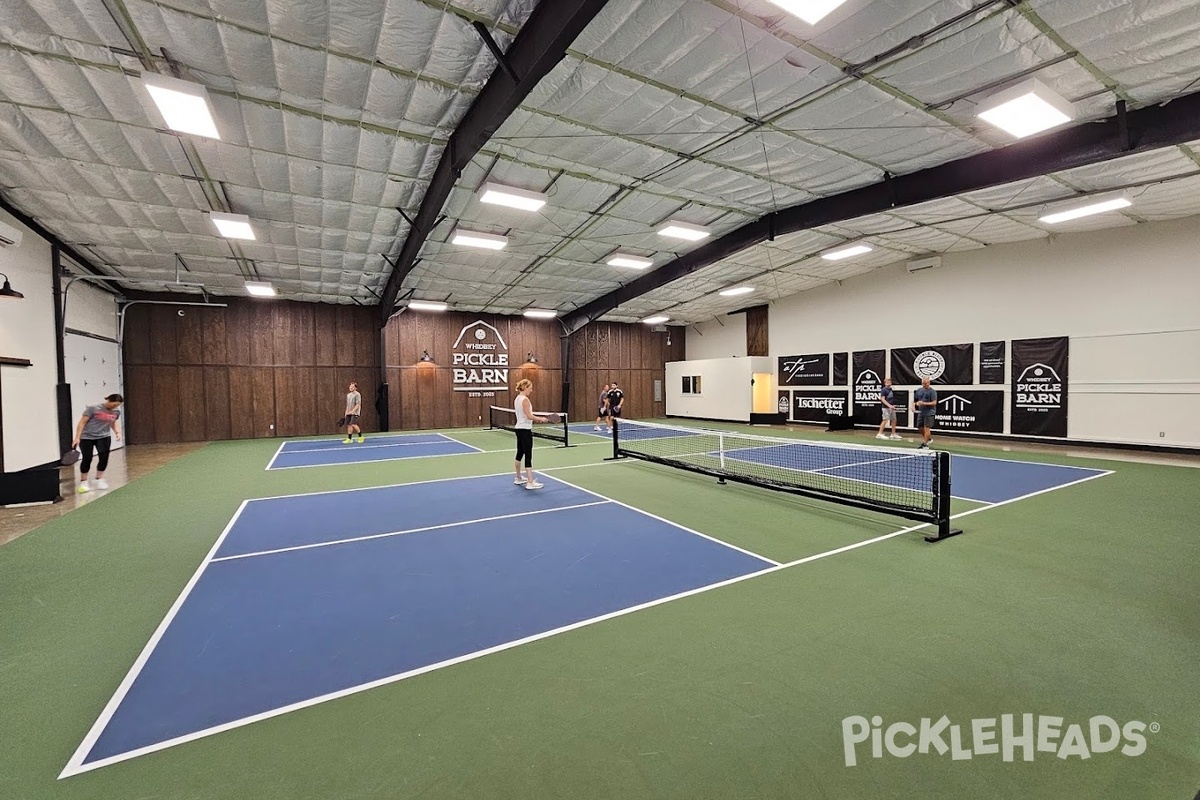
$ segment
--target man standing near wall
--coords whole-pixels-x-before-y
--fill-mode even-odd
[[[603,387],[599,395],[598,404],[598,413],[594,427],[594,431],[601,431],[601,425],[604,424],[609,414],[608,409],[608,394],[610,390],[610,384],[606,383]]]
[[[936,390],[932,389],[928,378],[922,378],[921,387],[914,392],[914,405],[916,420],[916,426],[920,431],[922,438],[922,442],[917,449],[927,449],[932,442],[931,431],[935,416],[937,403],[937,395]]]
[[[623,392],[619,387],[617,382],[613,381],[607,395],[608,405],[608,425],[611,433],[615,418],[621,416],[621,412],[623,399]]]
[[[351,443],[354,439],[356,433],[360,444],[365,440],[358,423],[361,412],[361,395],[355,382],[350,382],[346,399],[345,417],[346,427],[346,437],[342,443]]]
[[[891,378],[886,378],[879,395],[882,416],[881,423],[876,436],[877,439],[901,440],[903,438],[897,434],[897,412],[894,402],[895,398]],[[890,421],[891,427],[891,433],[890,437],[883,432]]]

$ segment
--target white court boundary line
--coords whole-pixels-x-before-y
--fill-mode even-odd
[[[429,458],[436,458],[485,454],[507,453],[515,451],[513,447],[495,450],[484,450],[457,440],[445,437],[451,441],[472,449],[473,452],[467,452],[436,454],[430,454],[400,458],[387,458],[339,462],[327,464],[309,464],[281,467],[273,467],[274,457],[265,469],[269,471],[278,471],[296,469],[348,466],[361,464],[380,463],[396,461],[405,461]],[[548,444],[540,444],[546,440],[535,439],[534,449],[556,450],[562,447]],[[585,442],[575,446],[589,446],[597,444],[603,444],[603,442]],[[297,452],[320,452],[325,450],[315,450],[313,451],[294,451]],[[439,444],[434,442],[414,443],[415,444]],[[344,445],[348,448],[356,446],[350,445]],[[356,449],[365,449],[365,445]],[[332,450],[341,448],[328,448]]]
[[[338,439],[331,436],[305,439],[284,439],[279,446],[265,469],[270,471],[275,461],[288,444],[294,444],[314,442],[327,442],[331,444],[338,443],[340,447],[316,448],[310,451],[303,450],[286,452],[317,452],[336,449],[346,445]],[[388,433],[376,434],[377,437],[398,438],[406,438],[420,436],[435,436],[454,441],[458,441],[440,432],[433,431],[431,432],[421,432],[392,434]],[[395,444],[434,444],[437,442],[415,442],[411,443],[397,442]],[[389,445],[364,445],[361,447],[374,447],[389,446]],[[473,447],[461,442],[464,446]]]
[[[904,528],[866,540],[783,563],[748,553],[776,565],[764,569],[588,619],[360,685],[299,702],[96,761],[86,765],[82,763],[122,701],[154,649],[245,507],[251,501],[245,499],[139,655],[129,672],[59,776],[59,780],[264,720],[489,655],[677,600],[858,549],[929,527],[930,522]],[[953,520],[1114,474],[1110,469],[1074,481],[965,511],[951,516]],[[417,484],[471,479],[488,475],[413,482]],[[556,478],[551,479],[599,497],[603,496]],[[618,501],[610,501],[660,520],[654,515]],[[318,494],[360,490],[350,489],[311,493]],[[303,494],[253,500],[307,496]],[[671,525],[687,530],[683,526],[667,521]],[[393,484],[400,487],[415,484]]]
[[[565,511],[608,504],[608,500],[597,501],[514,513],[466,520],[348,538],[232,555],[210,559],[210,563],[216,563],[277,554],[394,537],[409,534],[457,527],[533,515]]]

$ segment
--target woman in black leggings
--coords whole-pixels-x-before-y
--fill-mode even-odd
[[[107,467],[111,444],[110,431],[120,440],[121,434],[118,424],[123,397],[119,394],[109,394],[103,403],[87,407],[78,423],[72,447],[81,449],[81,482],[76,492],[85,493],[94,489],[105,489],[110,488],[104,478],[104,473]],[[98,460],[95,483],[89,482],[88,475],[91,469],[94,454],[98,456]]]

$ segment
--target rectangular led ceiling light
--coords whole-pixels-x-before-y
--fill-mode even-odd
[[[841,260],[873,251],[871,246],[864,244],[856,244],[851,246],[829,251],[820,255],[824,259],[834,261]]]
[[[708,237],[710,233],[708,228],[674,220],[669,220],[656,232],[662,236],[692,241],[698,241]]]
[[[248,293],[253,296],[264,297],[269,297],[276,296],[277,292],[270,282],[254,281],[245,281],[245,287]]]
[[[256,236],[251,226],[249,216],[216,212],[210,212],[209,216],[212,223],[221,235],[227,238],[245,240],[256,240]]]
[[[978,117],[1018,138],[1023,138],[1070,122],[1074,117],[1075,110],[1073,105],[1035,78],[1030,78],[1009,88],[992,95],[981,102],[977,110]]]
[[[1066,209],[1039,217],[1039,221],[1049,224],[1054,224],[1129,207],[1132,205],[1131,201],[1123,196],[1103,198],[1092,198],[1082,203]]]
[[[646,269],[653,265],[653,260],[629,254],[621,253],[613,253],[607,261],[607,265],[635,269]]]
[[[538,309],[528,309],[523,312],[524,317],[534,318],[549,319],[555,318],[558,316],[558,312],[554,310]]]
[[[768,0],[773,4],[811,25],[815,24],[838,7],[844,4],[847,0]]]
[[[755,292],[755,287],[747,286],[742,286],[723,290],[719,292],[719,296],[730,297],[740,296]]]
[[[444,302],[430,301],[410,300],[407,304],[408,308],[413,310],[428,311],[446,311],[449,305]]]
[[[495,250],[500,250],[507,246],[508,240],[507,236],[484,233],[455,228],[451,238],[451,243],[456,245]]]
[[[670,320],[670,317],[665,315],[659,315],[646,318],[642,320],[643,323],[652,325],[665,323]]]
[[[499,205],[521,210],[536,211],[542,208],[547,202],[548,195],[540,193],[489,182],[484,184],[479,196],[480,202]]]
[[[169,128],[179,132],[220,139],[206,90],[203,85],[145,71],[141,76],[142,81]]]

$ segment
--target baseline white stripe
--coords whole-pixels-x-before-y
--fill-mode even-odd
[[[83,767],[82,763],[100,736],[150,657],[153,651],[219,548],[250,501],[242,502],[214,544],[146,644],[112,697],[60,774],[60,779],[94,767]]]
[[[215,563],[276,554],[386,538],[409,534],[514,518],[601,505],[605,504],[606,500],[586,503],[534,510],[454,522],[349,538],[233,555],[211,559],[211,563]]]

